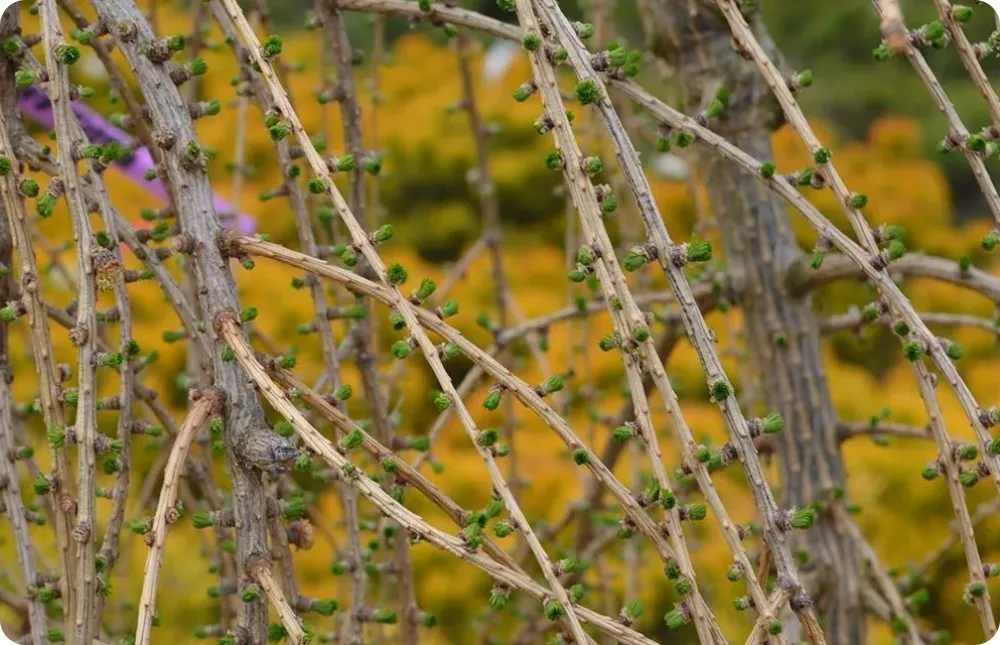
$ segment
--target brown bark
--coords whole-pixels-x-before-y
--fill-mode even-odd
[[[721,231],[727,265],[742,282],[736,292],[745,317],[750,357],[761,383],[744,384],[744,388],[759,386],[769,409],[780,413],[786,421],[786,431],[780,434],[779,450],[784,506],[802,508],[844,492],[846,478],[836,430],[836,417],[828,387],[819,344],[819,324],[809,296],[794,297],[786,291],[785,272],[804,255],[794,239],[784,204],[752,177],[709,150],[701,148],[693,157],[698,173],[705,178],[713,212]],[[646,0],[642,3],[649,42],[655,54],[672,65],[684,90],[687,113],[698,114],[723,85],[731,91],[730,104],[723,117],[709,126],[757,159],[771,159],[770,134],[778,115],[765,80],[735,51],[730,30],[712,3]],[[810,555],[801,572],[823,617],[829,642],[857,644],[865,641],[860,589],[861,562],[852,541],[837,531],[834,517],[821,513],[813,529],[800,535],[797,547]],[[761,22],[754,25],[758,38],[769,47],[773,59],[781,59]]]

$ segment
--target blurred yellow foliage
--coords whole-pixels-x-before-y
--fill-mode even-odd
[[[834,130],[818,123],[820,136],[833,151],[847,184],[870,195],[869,221],[904,225],[910,232],[908,247],[952,258],[974,253],[983,225],[954,226],[949,189],[937,165],[920,157],[922,132],[909,120],[889,116],[873,125],[866,141],[838,142]],[[463,173],[474,163],[474,145],[464,114],[449,109],[462,95],[455,52],[415,32],[396,42],[391,64],[379,67],[378,140],[367,143],[392,152],[386,159],[386,183],[404,169],[393,166],[398,158],[414,164],[425,154],[437,166]],[[888,565],[901,566],[918,561],[947,536],[950,514],[944,486],[920,485],[919,470],[934,454],[932,443],[898,440],[888,451],[863,438],[847,443],[851,497],[865,509],[859,520]],[[260,229],[280,241],[294,243],[294,221],[284,200],[258,201],[255,197],[282,181],[260,113],[251,106],[245,138],[246,161],[255,168],[239,196],[232,194],[233,179],[223,160],[232,161],[237,138],[236,98],[228,82],[238,71],[217,33],[211,34],[220,50],[203,52],[211,71],[200,81],[200,98],[224,100],[223,115],[197,122],[201,143],[219,153],[210,170],[216,191],[256,217]],[[209,567],[207,540],[184,522],[171,529],[160,585],[159,625],[153,642],[188,642],[193,627],[217,621],[217,601],[206,595]],[[486,607],[487,578],[425,545],[412,549],[421,608],[440,614],[441,626],[423,632],[427,643],[473,642],[472,619]],[[310,383],[322,370],[317,339],[297,336],[295,327],[310,318],[308,294],[288,287],[295,272],[261,260],[254,272],[238,271],[243,305],[260,307],[257,330],[279,348],[298,347],[298,373]],[[528,516],[553,523],[566,512],[583,487],[561,443],[540,421],[518,407],[515,452],[525,480],[524,506]],[[866,419],[888,406],[895,421],[922,425],[925,417],[908,366],[897,362],[880,381],[830,350],[825,357],[835,404],[842,419]],[[531,240],[532,230],[507,232],[517,240],[503,251],[510,284],[520,313],[528,320],[566,305],[563,249]],[[183,369],[183,348],[162,342],[163,331],[181,328],[153,283],[135,283],[130,289],[135,309],[135,337],[145,351],[158,350],[161,363],[144,377],[181,418],[184,398],[172,376]],[[305,61],[305,70],[291,75],[291,91],[301,118],[310,132],[324,133],[330,152],[344,148],[335,104],[322,107],[311,96],[319,84],[320,38],[299,34],[286,39],[284,61]],[[432,453],[445,470],[430,476],[462,505],[477,509],[489,501],[488,475],[455,421],[446,426]],[[718,608],[725,628],[734,638],[747,630],[747,620],[732,609],[725,571],[732,559],[713,521],[705,521],[690,533],[703,592]],[[682,393],[684,410],[695,433],[723,441],[725,431],[717,409],[707,403],[702,371],[693,350],[682,341],[667,367]],[[551,331],[548,360],[559,372],[584,333],[593,380],[600,383],[623,382],[616,354],[594,351],[595,340],[611,329],[605,314],[576,325],[572,342],[564,325]],[[530,132],[538,103],[516,104],[509,95],[530,73],[522,55],[497,84],[478,83],[477,96],[487,118],[514,132]],[[477,313],[494,307],[487,259],[482,256],[450,295],[463,304],[456,326],[483,347],[491,337],[473,323]],[[402,402],[403,435],[423,434],[433,421],[429,373],[412,359],[392,398]],[[334,555],[331,545],[321,538],[312,550],[294,554],[303,594],[348,600],[347,579],[329,574]],[[982,401],[996,400],[997,340],[982,332],[963,330],[957,335],[969,351],[961,369]],[[139,539],[132,539],[114,583],[112,628],[127,631],[134,618],[146,552]],[[534,137],[528,144],[502,149],[490,159],[497,184],[518,187],[541,172],[547,137]],[[476,205],[452,200],[411,212],[409,234],[443,234],[433,223],[440,220],[449,237],[478,227]],[[937,282],[919,281],[908,290],[918,310],[959,311],[992,317],[990,303]],[[669,227],[680,236],[690,232],[696,210],[688,184],[653,178],[654,193]],[[655,625],[671,601],[659,565],[643,566],[639,587],[648,609],[644,625]],[[108,171],[113,201],[135,222],[141,208],[159,206],[142,189]],[[448,269],[419,259],[402,236],[384,248],[387,259],[404,262],[413,278],[431,276],[440,283]],[[752,507],[740,474],[722,472],[716,482],[736,521],[752,521]],[[15,325],[13,348],[19,375],[13,386],[18,400],[30,400],[36,393],[23,327]],[[788,173],[809,160],[791,130],[783,127],[773,138],[777,166]],[[850,303],[865,303],[862,287],[830,288],[820,303],[826,313],[841,313]],[[317,515],[342,547],[339,500],[326,493],[316,501]],[[959,600],[963,580],[959,566],[938,601],[963,620],[972,615]],[[970,437],[960,411],[946,388],[940,388],[946,421],[954,436]],[[160,6],[160,33],[180,33],[189,29],[190,15]],[[583,436],[605,441],[607,429],[576,408],[569,419]],[[807,191],[809,198],[841,227],[847,224],[830,191]],[[38,229],[53,245],[66,242],[66,213],[62,210]],[[724,330],[740,328],[738,312],[710,316],[723,348],[736,341]],[[618,387],[609,387],[592,403],[604,414],[613,416],[625,400]],[[440,513],[411,493],[407,503],[446,531],[456,531]],[[136,438],[136,490],[155,455],[145,448],[148,438]],[[668,424],[657,403],[655,413],[670,466],[678,465]],[[519,360],[517,373],[530,384],[546,377],[535,361]],[[64,330],[54,330],[59,360],[71,363],[75,357]],[[791,213],[796,231],[806,249],[816,241],[803,219]],[[52,272],[45,291],[65,305],[70,296],[57,288],[62,277]],[[630,461],[622,458],[615,470],[626,482],[634,483]],[[375,109],[369,90],[362,91],[362,110],[368,120]],[[312,615],[309,622],[320,631],[329,630],[333,620]],[[498,423],[477,404],[470,406],[483,424]],[[391,343],[383,309],[377,309],[384,344]],[[51,562],[47,530],[33,530]],[[78,81],[101,87],[103,76],[82,73]],[[972,638],[976,628],[955,624],[956,636]],[[1000,544],[984,540],[984,556],[998,555]],[[605,580],[621,583],[621,567],[611,567]],[[891,635],[879,629],[871,642],[890,643]],[[358,83],[368,89],[371,69],[365,68]],[[344,380],[359,385],[353,368],[347,367]],[[4,532],[5,554],[12,559],[10,534]],[[476,403],[487,393],[484,385],[470,397]],[[646,544],[640,553],[652,564],[654,555]],[[477,54],[473,65],[478,80],[482,56]],[[104,417],[104,432],[113,432],[112,419]],[[333,325],[338,339],[345,333],[340,323]],[[129,518],[146,512],[133,506]]]

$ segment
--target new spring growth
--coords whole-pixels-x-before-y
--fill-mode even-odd
[[[921,359],[924,355],[926,351],[924,344],[918,341],[910,341],[904,344],[904,354],[909,361],[915,362]]]
[[[761,164],[760,169],[760,175],[765,179],[769,179],[773,178],[776,172],[776,167],[774,163],[770,161],[766,161]]]
[[[499,611],[505,608],[510,596],[510,589],[497,583],[491,590],[489,600],[490,607],[495,611]]]
[[[634,272],[653,260],[658,256],[656,248],[651,245],[634,246],[623,261],[623,265],[626,270],[630,272]]]
[[[574,22],[571,25],[579,38],[582,40],[586,40],[590,38],[594,35],[595,31],[594,25],[590,23]]]
[[[397,359],[402,360],[408,358],[412,351],[413,347],[410,339],[396,341],[392,346],[392,353]]]
[[[442,344],[439,348],[439,353],[444,360],[453,360],[461,354],[458,344],[451,342]]]
[[[56,58],[64,65],[71,66],[80,60],[80,51],[76,46],[65,44],[61,44],[56,49]]]
[[[547,153],[544,161],[546,169],[553,171],[560,171],[564,166],[564,161],[561,153],[558,149]]]
[[[425,278],[420,283],[418,287],[413,292],[410,297],[410,301],[419,305],[433,294],[436,289],[436,284],[433,280]]]
[[[387,268],[386,278],[390,283],[398,286],[406,282],[408,274],[405,268],[399,263],[393,263]]]
[[[690,622],[690,616],[685,606],[679,604],[676,608],[664,615],[664,621],[668,629],[672,631],[675,630],[680,629]]]
[[[803,509],[787,512],[784,517],[779,519],[778,525],[781,530],[787,531],[793,529],[805,530],[811,528],[815,521],[816,511],[812,508]]]
[[[564,386],[564,382],[562,377],[558,375],[551,376],[533,389],[539,396],[543,397],[562,390]]]
[[[24,68],[20,68],[15,73],[15,86],[19,89],[25,89],[34,85],[39,79],[39,74],[35,71]]]
[[[641,602],[633,599],[626,602],[626,603],[621,610],[618,617],[619,621],[627,627],[632,626],[634,622],[640,618],[643,612],[643,606]]]
[[[280,36],[272,34],[268,36],[262,41],[261,52],[265,59],[271,59],[279,55],[282,51],[282,41]]]
[[[23,179],[19,184],[19,190],[24,197],[30,198],[34,198],[38,196],[40,191],[39,184],[34,180],[29,178],[27,179]]]
[[[623,443],[635,436],[636,430],[634,423],[628,421],[628,423],[615,427],[612,431],[612,438],[619,443]]]
[[[452,399],[447,393],[439,392],[433,398],[433,403],[436,409],[441,413],[451,407],[452,403]]]
[[[602,96],[599,88],[597,84],[594,80],[588,79],[577,83],[574,93],[577,99],[582,105],[588,105],[596,103],[601,100]]]
[[[710,384],[709,388],[712,399],[718,403],[725,401],[732,393],[732,387],[725,379],[717,379]]]
[[[437,307],[435,311],[440,318],[445,319],[457,315],[459,311],[459,303],[454,300],[449,300]]]
[[[533,94],[537,91],[537,87],[533,81],[529,81],[524,83],[514,90],[513,95],[514,99],[518,102],[524,102]]]
[[[721,87],[705,109],[701,112],[702,121],[706,122],[710,120],[719,118],[723,115],[728,105],[730,98],[730,91],[725,87]]]
[[[588,156],[580,159],[580,169],[590,176],[595,176],[603,170],[603,163],[599,157],[595,156]]]
[[[824,236],[820,236],[817,241],[813,249],[813,255],[810,266],[815,270],[818,270],[822,265],[828,252],[833,249],[833,244],[831,240]]]
[[[790,90],[795,93],[805,88],[810,87],[813,83],[813,75],[812,71],[807,69],[792,74],[789,79],[788,85]]]
[[[542,42],[541,37],[533,33],[528,33],[522,39],[522,47],[529,52],[534,52],[541,46]]]
[[[994,230],[985,235],[981,241],[981,248],[986,251],[992,251],[1000,242],[1000,231]]]

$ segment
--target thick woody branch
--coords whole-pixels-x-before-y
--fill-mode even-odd
[[[564,619],[581,645],[586,639],[566,592],[553,572],[552,564],[506,483],[493,455],[476,441],[479,431],[473,418],[456,391],[450,377],[433,344],[421,328],[415,314],[416,306],[405,297],[391,279],[388,269],[376,251],[368,233],[355,217],[334,183],[327,165],[318,152],[291,105],[287,95],[278,80],[269,60],[265,58],[261,45],[235,0],[221,0],[259,68],[278,111],[298,141],[316,181],[333,201],[334,208],[349,231],[354,245],[389,291],[393,306],[405,321],[437,379],[448,404],[456,408],[467,434],[486,464],[494,487],[513,518],[523,532],[557,600],[566,610]]]
[[[412,541],[424,540],[436,547],[483,570],[498,582],[510,588],[520,589],[540,602],[549,602],[553,592],[523,575],[501,565],[490,558],[469,549],[464,541],[432,527],[421,518],[397,502],[372,480],[365,476],[312,426],[268,375],[265,369],[256,359],[238,327],[237,319],[234,315],[218,322],[217,326],[222,337],[232,348],[239,363],[271,404],[293,427],[308,448],[330,464],[348,482],[383,513],[409,531]],[[582,620],[623,643],[630,645],[656,645],[653,641],[616,621],[576,604],[572,609]]]
[[[47,428],[60,433],[66,424],[59,394],[61,381],[56,364],[46,310],[40,291],[40,275],[33,248],[29,220],[19,187],[22,176],[10,139],[8,119],[17,113],[13,83],[13,72],[7,59],[0,55],[0,155],[12,165],[11,171],[0,178],[0,193],[18,261],[17,270],[26,310],[39,385],[42,413]],[[50,444],[53,456],[54,478],[57,484],[55,523],[61,573],[60,586],[64,600],[64,619],[68,622],[75,590],[75,570],[70,549],[69,533],[74,519],[75,493],[76,483],[73,478],[65,448],[60,442]],[[13,31],[15,12],[7,12],[0,22],[4,36]]]

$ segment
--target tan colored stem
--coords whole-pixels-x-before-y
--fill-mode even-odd
[[[201,393],[188,414],[173,443],[165,469],[151,532],[147,539],[152,542],[146,560],[141,594],[138,605],[138,614],[135,641],[136,645],[148,645],[155,614],[158,575],[165,550],[168,525],[168,514],[175,511],[178,487],[190,445],[211,416],[218,414],[221,400],[217,393],[210,391]]]

